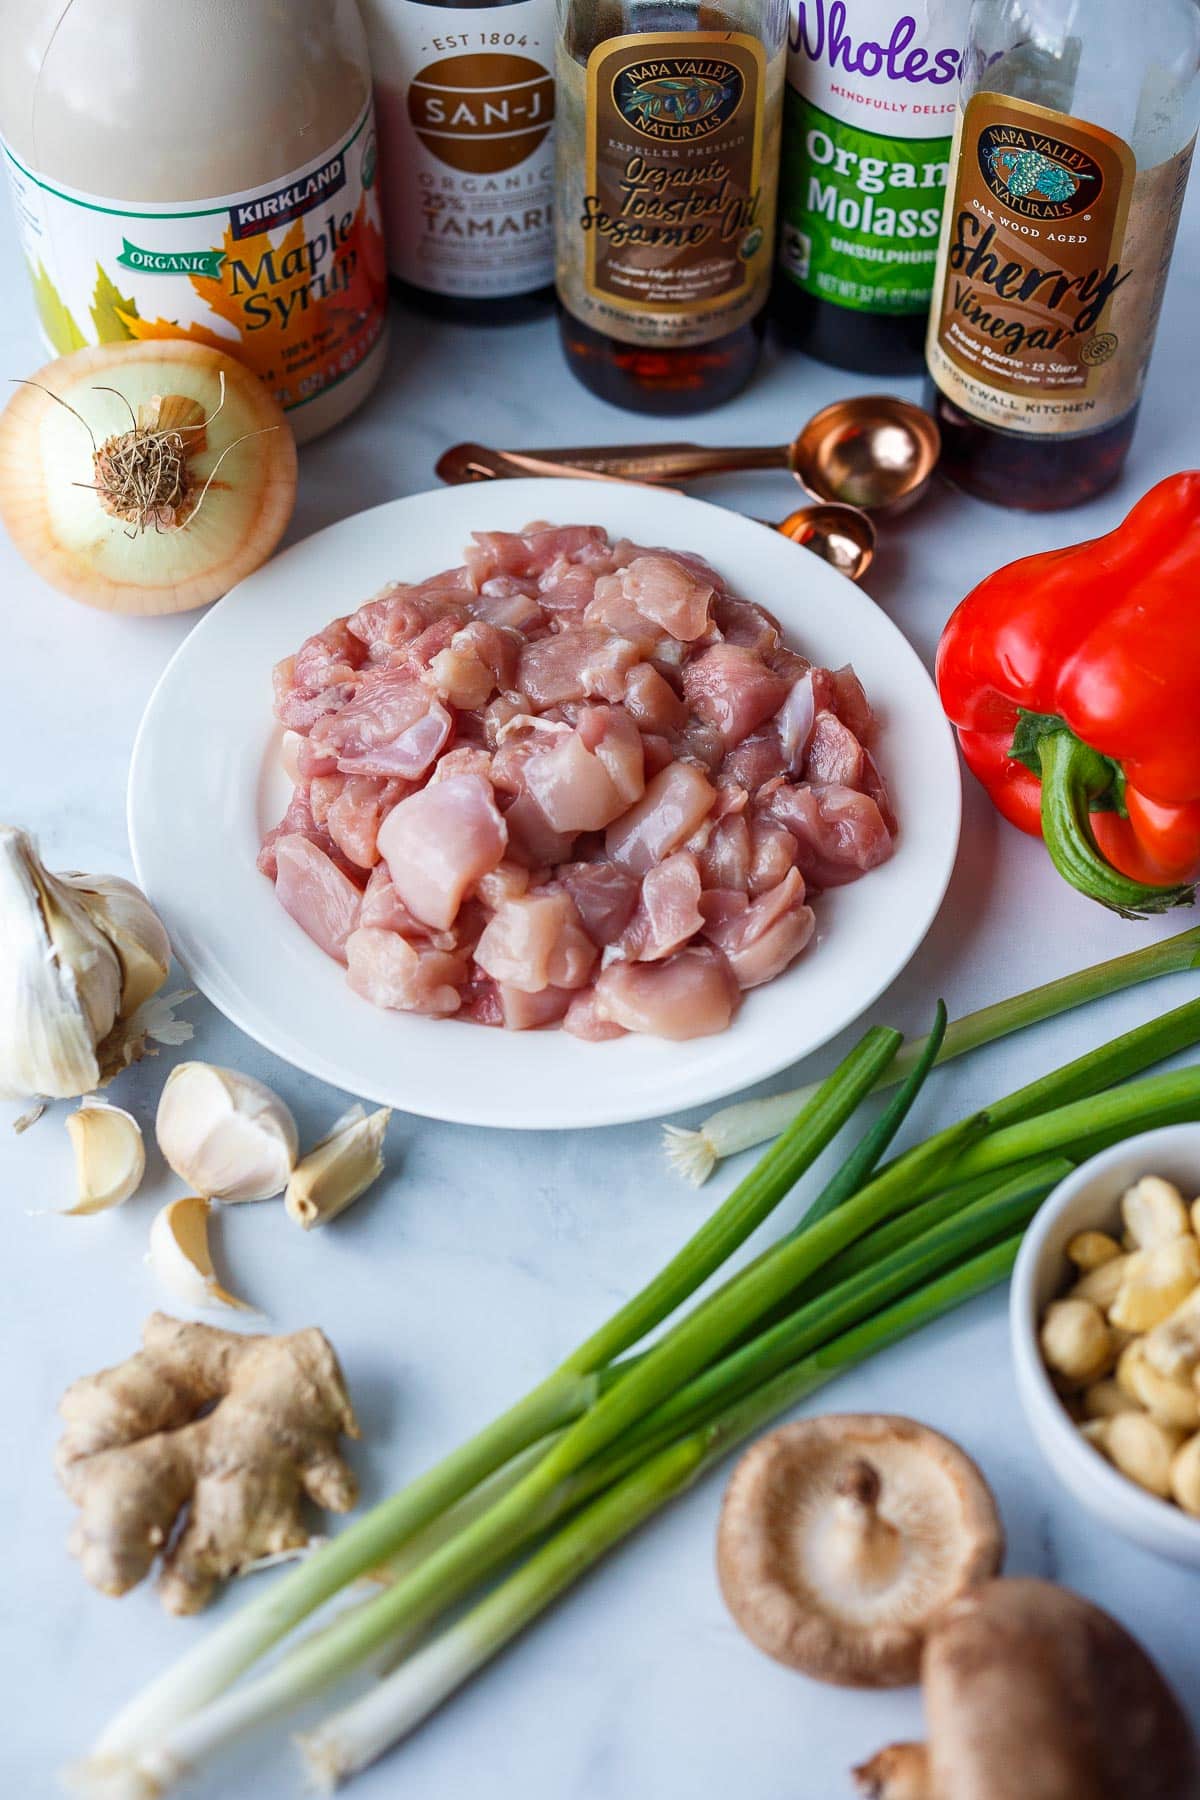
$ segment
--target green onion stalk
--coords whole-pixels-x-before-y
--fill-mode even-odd
[[[1041,1022],[1143,982],[1200,967],[1200,926],[1052,981],[969,1014],[949,1024],[935,1060],[940,1065]],[[671,1166],[692,1183],[701,1186],[722,1159],[776,1138],[814,1090],[807,1085],[775,1095],[739,1102],[716,1112],[695,1130],[669,1125],[664,1127],[666,1155]],[[926,1048],[926,1038],[908,1040],[879,1080],[880,1088],[903,1082]]]
[[[675,1312],[772,1211],[848,1117],[896,1053],[898,1034],[871,1031],[814,1095],[785,1134],[665,1269],[521,1403],[276,1584],[157,1680],[105,1731],[81,1777],[92,1793],[160,1791],[240,1731],[323,1691],[376,1655],[410,1655],[450,1608],[504,1573],[519,1553],[532,1551],[531,1567],[559,1567],[550,1548],[579,1512],[629,1480],[628,1495],[667,1497],[656,1475],[637,1485],[649,1464],[698,1432],[708,1433],[697,1470],[800,1392],[788,1374],[804,1365],[829,1377],[848,1364],[829,1354],[829,1344],[881,1347],[897,1317],[907,1331],[936,1314],[935,1297],[1018,1233],[1046,1191],[1096,1140],[1200,1113],[1200,1067],[1153,1076],[1096,1094],[1095,1082],[1124,1077],[1200,1038],[1200,1001],[1119,1039],[997,1103],[994,1112],[962,1120],[875,1170],[899,1116],[891,1111],[850,1153],[855,1183],[833,1183],[801,1225],[697,1302],[638,1354],[625,1355]],[[388,1587],[302,1639],[268,1670],[233,1688],[234,1681],[271,1646],[355,1578],[398,1556]],[[400,1554],[422,1532],[420,1561]],[[911,1068],[904,1092],[910,1104],[920,1080]],[[604,1519],[628,1516],[616,1500]]]

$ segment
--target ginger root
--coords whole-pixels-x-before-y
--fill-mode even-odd
[[[301,1516],[305,1496],[328,1510],[347,1511],[357,1498],[357,1483],[336,1449],[338,1434],[360,1435],[335,1352],[315,1326],[286,1336],[247,1335],[154,1313],[142,1328],[143,1349],[121,1364],[77,1381],[64,1394],[59,1409],[66,1425],[55,1460],[66,1493],[82,1509],[69,1543],[89,1582],[106,1594],[121,1595],[142,1580],[161,1554],[160,1593],[166,1610],[183,1615],[203,1609],[219,1582],[260,1557],[301,1548],[310,1536]]]

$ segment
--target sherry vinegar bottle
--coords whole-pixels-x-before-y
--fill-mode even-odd
[[[948,201],[942,229],[926,352],[943,444],[943,470],[959,487],[1005,506],[1046,511],[1087,501],[1117,478],[1132,438],[1189,168],[1200,100],[1200,11],[1195,0],[1036,0],[975,0],[969,18]]]
[[[572,372],[600,398],[636,411],[679,415],[717,405],[740,391],[758,363],[772,266],[788,0],[558,0],[558,131],[557,280],[562,341]]]

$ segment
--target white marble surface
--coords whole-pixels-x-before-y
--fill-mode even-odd
[[[365,1430],[354,1457],[368,1503],[416,1471],[527,1387],[674,1249],[741,1169],[697,1195],[663,1170],[656,1126],[573,1135],[510,1136],[395,1118],[386,1181],[332,1230],[304,1237],[270,1204],[234,1209],[219,1219],[220,1264],[281,1330],[318,1320],[340,1350]],[[712,1541],[722,1481],[713,1478],[612,1559],[404,1748],[360,1781],[364,1800],[405,1792],[436,1800],[486,1793],[491,1800],[713,1800],[735,1791],[757,1800],[828,1800],[849,1792],[847,1766],[885,1741],[920,1730],[916,1693],[866,1696],[816,1687],[765,1660],[731,1626],[712,1577]],[[89,1590],[64,1549],[72,1511],[52,1476],[56,1398],[71,1378],[127,1355],[157,1294],[142,1259],[149,1219],[174,1188],[153,1152],[145,1190],[118,1214],[84,1221],[47,1217],[71,1189],[70,1154],[58,1109],[24,1137],[3,1139],[4,1259],[0,1618],[0,1666],[8,1670],[0,1766],[14,1795],[49,1795],[56,1766],[81,1750],[114,1707],[206,1627],[164,1618],[149,1587],[115,1603]],[[129,872],[122,802],[127,759],[140,710],[164,662],[193,620],[121,620],[92,614],[43,587],[1,539],[0,814],[37,830],[50,865]],[[1133,1624],[1200,1717],[1199,1579],[1132,1549],[1080,1515],[1043,1466],[1018,1409],[1008,1360],[1003,1296],[993,1295],[835,1385],[821,1405],[909,1411],[958,1437],[980,1461],[997,1490],[1010,1540],[1009,1569],[1059,1577]],[[368,504],[430,486],[436,454],[464,436],[505,443],[621,440],[657,432],[587,397],[563,371],[551,322],[476,334],[398,316],[386,380],[355,421],[305,451],[293,539]],[[950,607],[983,573],[1014,555],[1107,529],[1145,487],[1196,458],[1195,296],[1200,278],[1200,195],[1192,191],[1135,450],[1120,486],[1079,514],[1033,518],[1004,514],[942,490],[886,537],[868,587],[929,657]],[[937,926],[875,1017],[918,1029],[939,991],[955,1013],[1183,925],[1126,925],[1070,894],[1034,845],[1000,822],[970,781],[960,868]],[[977,1056],[932,1081],[914,1124],[927,1129],[1188,995],[1195,983],[1179,977]],[[780,441],[829,398],[871,386],[802,359],[770,356],[748,394],[693,429],[701,441]],[[343,1097],[271,1060],[197,1000],[194,1054],[262,1074],[293,1103],[306,1138],[340,1111]],[[207,1800],[240,1792],[277,1800],[301,1791],[300,1769],[281,1731],[246,1744],[193,1789]],[[27,375],[40,359],[7,219],[0,226],[0,377]],[[742,510],[783,514],[795,494],[783,476],[763,475],[710,490]],[[166,1068],[173,1052],[126,1075],[112,1095],[148,1123]]]

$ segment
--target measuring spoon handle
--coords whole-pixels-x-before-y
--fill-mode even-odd
[[[790,468],[790,446],[756,447],[709,447],[684,442],[643,445],[615,445],[500,452],[509,461],[532,462],[644,482],[673,482],[708,475],[751,469]]]

